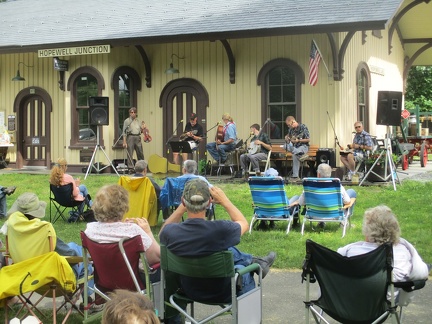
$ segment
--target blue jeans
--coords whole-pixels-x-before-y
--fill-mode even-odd
[[[77,244],[73,242],[65,243],[57,237],[57,239],[55,251],[59,254],[63,256],[82,256],[82,247]],[[77,280],[84,277],[84,263],[82,262],[72,266],[75,276]],[[94,288],[94,281],[92,278],[88,283],[89,288],[88,292],[89,297],[94,291],[93,286]],[[88,273],[91,274],[93,273],[93,269],[91,263],[88,266]]]
[[[235,148],[235,144],[234,142],[229,144],[219,144],[216,148],[216,144],[215,142],[211,142],[206,145],[206,148],[215,161],[220,162],[225,162],[227,158],[227,152],[233,151]]]
[[[241,269],[245,267],[250,265],[252,262],[252,255],[239,251],[236,247],[231,247],[227,250],[232,252],[234,260],[234,268],[237,269]],[[253,274],[247,273],[242,276],[242,287],[240,291],[238,291],[238,296],[239,296],[255,288],[255,282],[253,278]]]
[[[5,218],[7,214],[6,193],[5,195],[1,189],[4,187],[0,186],[0,218]]]
[[[346,191],[350,198],[356,198],[357,196],[356,192],[352,189],[347,189]],[[349,212],[351,216],[352,215],[354,210],[354,205],[356,204],[354,204],[349,208]]]

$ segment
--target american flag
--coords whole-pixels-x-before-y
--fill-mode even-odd
[[[314,41],[312,40],[310,52],[309,69],[309,83],[313,86],[317,85],[318,77],[318,69],[321,58],[320,52],[319,52],[317,47]]]

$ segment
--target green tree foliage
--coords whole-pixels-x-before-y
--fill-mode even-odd
[[[414,109],[414,107],[418,105],[421,111],[432,111],[432,66],[412,66],[409,72],[407,83],[407,87],[405,97],[405,109]]]

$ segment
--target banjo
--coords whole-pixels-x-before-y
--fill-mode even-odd
[[[261,145],[259,144],[255,144],[255,140],[260,139],[259,138],[259,137],[265,126],[270,120],[270,118],[268,118],[262,127],[261,127],[259,132],[254,141],[251,141],[249,145],[248,152],[250,155],[256,154],[261,152]]]

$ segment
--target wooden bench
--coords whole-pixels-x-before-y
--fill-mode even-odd
[[[292,153],[286,151],[283,144],[272,144],[272,153],[270,159],[270,161],[278,162],[282,163],[286,161],[292,161]],[[305,153],[309,156],[302,162],[306,162],[309,168],[314,168],[315,163],[316,159],[316,155],[319,148],[319,145],[315,145],[311,144],[307,153]],[[303,163],[301,163],[302,167],[301,167],[303,171]]]

